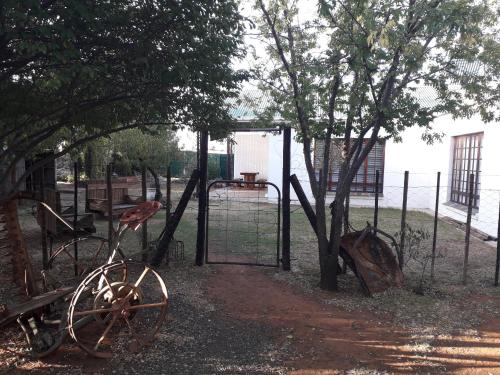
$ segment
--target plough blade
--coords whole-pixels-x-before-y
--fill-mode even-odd
[[[403,286],[404,275],[400,269],[395,256],[390,246],[371,231],[363,231],[349,233],[343,236],[341,240],[341,254],[358,278],[365,292],[370,295],[381,292],[393,287],[399,288]]]

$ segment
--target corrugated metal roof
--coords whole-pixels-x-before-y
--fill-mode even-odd
[[[232,117],[238,121],[253,121],[272,104],[272,98],[269,93],[258,89],[245,89],[240,94],[239,98],[232,99],[229,103],[231,106],[229,113]]]
[[[262,91],[258,89],[244,89],[240,94],[239,98],[232,99],[229,103],[231,106],[229,113],[236,121],[246,123],[256,121],[261,113],[262,113],[273,104],[272,96],[267,92]],[[418,100],[420,105],[426,108],[430,108],[434,106],[438,103],[438,96],[436,92],[432,87],[424,86],[420,87],[416,87],[413,93]],[[275,122],[282,122],[283,120],[278,114],[275,118]],[[318,110],[320,118],[324,118],[321,110]],[[342,113],[337,113],[336,116],[341,117]]]
[[[230,102],[231,108],[229,112],[232,117],[239,122],[251,122],[257,120],[260,114],[266,110],[273,102],[272,96],[267,92],[254,88],[249,88],[242,91],[238,99],[234,99]],[[435,89],[429,86],[422,86],[414,88],[413,94],[417,99],[420,105],[425,108],[431,108],[439,104],[438,95]],[[484,74],[484,68],[481,62],[477,61],[455,60],[456,71],[458,75],[471,77],[476,76],[480,76]],[[327,117],[319,107],[317,111],[319,120]],[[283,120],[278,114],[274,121],[282,123]],[[343,115],[336,112],[337,118]]]

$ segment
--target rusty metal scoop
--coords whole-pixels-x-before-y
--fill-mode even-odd
[[[392,287],[399,288],[403,286],[403,281],[404,277],[391,248],[386,242],[376,235],[378,231],[387,236],[386,234],[372,227],[368,226],[365,230],[345,234],[341,240],[341,255],[359,279],[364,291],[369,295],[381,292]]]
[[[155,201],[146,201],[133,208],[128,210],[123,213],[120,219],[120,224],[126,226],[134,230],[138,229],[142,223],[146,221],[159,211],[162,207],[162,203]]]

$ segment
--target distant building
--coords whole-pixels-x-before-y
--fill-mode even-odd
[[[467,119],[454,120],[448,115],[444,115],[434,120],[433,129],[444,134],[442,141],[431,145],[426,144],[421,138],[422,130],[417,127],[407,129],[402,135],[402,142],[397,143],[392,140],[379,142],[369,154],[359,171],[352,185],[350,204],[354,206],[373,206],[375,187],[375,176],[377,169],[380,174],[380,207],[402,208],[404,172],[410,171],[409,183],[408,209],[434,210],[436,190],[436,173],[441,171],[440,214],[459,220],[464,221],[469,193],[469,175],[475,174],[475,190],[473,198],[473,227],[496,237],[500,196],[500,147],[496,144],[500,137],[500,123],[484,124],[478,116]],[[233,137],[236,143],[233,148],[234,156],[234,177],[245,171],[259,172],[259,176],[281,187],[282,173],[282,135],[275,132],[235,132]],[[292,132],[291,173],[296,174],[309,198],[313,199],[303,155],[302,144],[296,141]],[[256,100],[264,107],[269,99],[261,93],[250,92],[250,104],[243,101],[234,108],[233,115],[242,126],[248,126],[257,119],[253,110]],[[328,175],[328,202],[334,198],[338,171],[333,154],[333,162]],[[314,151],[316,175],[319,176],[319,151],[323,146],[322,142],[315,142]],[[427,90],[416,90],[423,105],[434,99]],[[276,193],[271,188],[267,199],[273,200],[277,199]],[[292,200],[296,198],[292,188]]]

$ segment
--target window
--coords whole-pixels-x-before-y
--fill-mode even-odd
[[[359,169],[355,177],[351,186],[351,192],[360,193],[375,193],[376,171],[379,170],[380,177],[379,182],[379,193],[383,193],[384,158],[385,160],[385,141],[378,141],[371,150]],[[339,176],[342,155],[343,139],[333,139],[330,154],[330,170],[328,176],[328,180],[327,187],[329,191],[335,191]],[[315,141],[315,151],[314,156],[316,175],[318,179],[322,165],[324,144],[324,141]],[[365,139],[362,144],[366,144],[369,140]]]
[[[469,187],[469,179],[471,174],[474,174],[475,181],[474,185],[473,207],[478,208],[479,204],[480,168],[483,133],[475,133],[454,137],[453,156],[452,172],[451,201],[459,204],[468,205]]]

